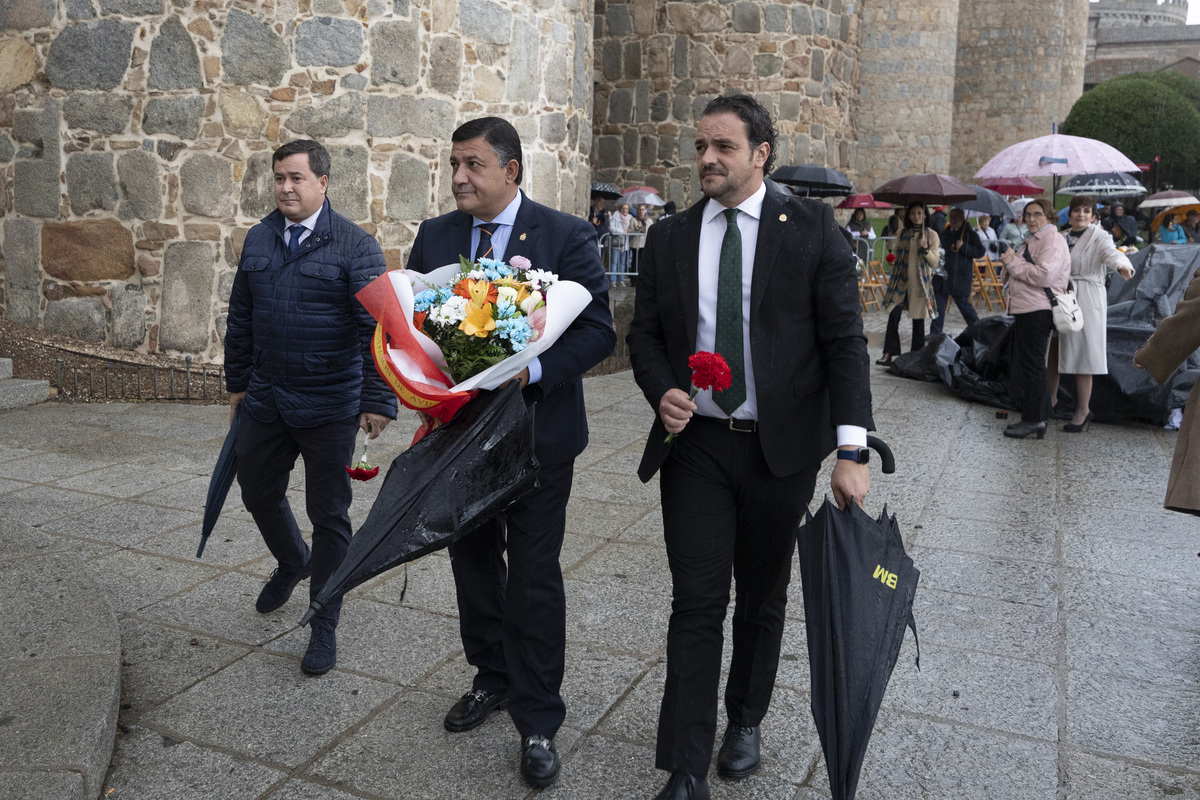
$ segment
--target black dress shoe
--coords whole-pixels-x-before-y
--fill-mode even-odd
[[[710,800],[710,794],[706,776],[697,776],[683,772],[674,772],[665,787],[655,796],[655,800]]]
[[[522,776],[529,785],[536,787],[545,787],[551,785],[557,778],[561,765],[552,739],[537,735],[533,735],[523,739],[520,771]]]
[[[336,639],[334,626],[314,622],[311,626],[310,642],[301,664],[301,670],[308,675],[322,675],[331,670],[336,664]]]
[[[1023,439],[1035,434],[1038,441],[1044,438],[1046,430],[1046,422],[1022,422],[1015,426],[1007,428],[1004,432],[1005,437]]]
[[[757,771],[761,765],[760,746],[760,726],[743,727],[730,723],[727,728],[718,754],[717,771],[722,778],[733,779],[741,779],[747,777]]]
[[[455,733],[464,732],[477,728],[492,711],[505,708],[508,699],[506,695],[493,693],[479,689],[473,689],[457,701],[447,714],[444,721],[445,730]]]
[[[256,610],[260,613],[269,613],[278,609],[284,605],[290,597],[296,585],[302,580],[311,576],[312,570],[311,553],[304,566],[293,572],[286,571],[281,567],[276,569],[261,591],[256,603]]]

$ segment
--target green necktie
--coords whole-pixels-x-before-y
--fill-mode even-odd
[[[715,346],[716,352],[724,357],[731,371],[732,378],[730,387],[722,392],[714,392],[713,397],[718,406],[730,416],[746,400],[745,371],[743,353],[742,249],[741,237],[737,222],[738,209],[728,209],[724,211],[727,220],[727,228],[722,242],[719,265],[716,319]]]

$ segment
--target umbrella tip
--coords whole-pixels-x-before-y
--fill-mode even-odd
[[[200,559],[205,548],[207,537],[202,537],[197,550],[196,554],[196,558]]]
[[[316,612],[320,609],[320,606],[314,601],[301,619],[299,623],[300,626],[308,625],[314,617]]]

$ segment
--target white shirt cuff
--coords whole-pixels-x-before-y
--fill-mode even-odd
[[[529,372],[529,377],[528,384],[534,384],[540,382],[542,375],[542,369],[539,358],[535,358],[528,366]],[[863,441],[865,445],[865,431],[864,429],[863,437]]]
[[[836,435],[838,447],[848,446],[867,447],[867,431],[864,427],[849,425],[838,425],[836,428]]]

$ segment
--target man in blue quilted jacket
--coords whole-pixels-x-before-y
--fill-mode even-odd
[[[378,241],[355,224],[333,211],[326,196],[330,169],[330,153],[316,141],[296,139],[273,153],[274,188],[277,210],[251,229],[245,241],[230,300],[225,348],[225,369],[232,414],[242,407],[236,450],[242,499],[279,565],[259,594],[255,609],[267,614],[283,606],[300,580],[311,576],[310,596],[315,598],[346,552],[352,533],[348,511],[352,498],[350,479],[345,468],[351,461],[358,428],[374,439],[396,415],[396,399],[377,373],[369,350],[375,322],[354,295],[387,269]],[[310,642],[300,668],[310,676],[326,673],[336,664],[336,630],[341,600],[324,607],[312,621]],[[299,455],[305,460],[306,510],[313,529],[311,550],[304,541],[286,497],[290,473]]]

